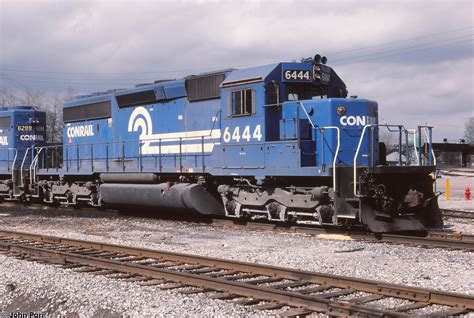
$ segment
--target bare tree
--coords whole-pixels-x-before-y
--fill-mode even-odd
[[[22,105],[26,103],[23,99],[17,96],[13,93],[9,91],[4,90],[0,90],[0,106],[7,106],[18,105]]]
[[[18,90],[14,91],[0,90],[0,106],[18,106],[23,105],[30,106],[34,106],[46,112],[47,119],[46,123],[47,141],[50,142],[62,142],[62,137],[63,126],[62,119],[62,110],[64,102],[72,99],[75,94],[73,88],[68,88],[65,94],[48,94],[40,90],[36,90],[21,86]]]
[[[466,120],[465,125],[465,131],[464,136],[466,140],[467,143],[473,144],[474,142],[474,117],[470,117]]]

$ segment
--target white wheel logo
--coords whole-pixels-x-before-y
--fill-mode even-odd
[[[129,132],[137,132],[141,127],[141,132],[140,136],[152,135],[152,121],[151,117],[149,113],[145,107],[137,107],[132,113],[129,120],[128,129]]]

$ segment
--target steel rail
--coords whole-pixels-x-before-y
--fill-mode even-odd
[[[194,217],[178,218],[174,216],[165,216],[164,219],[175,221],[186,221],[210,224],[214,226],[224,227],[229,226],[245,230],[269,231],[279,233],[292,233],[316,236],[328,234],[344,235],[356,240],[362,240],[370,242],[410,245],[421,247],[434,248],[442,248],[474,251],[474,235],[472,234],[445,232],[428,232],[425,236],[421,236],[394,234],[378,234],[370,233],[361,229],[351,230],[347,229],[325,228],[317,226],[303,225],[281,225],[273,223],[252,222],[230,219],[216,218],[212,219],[195,216]],[[463,213],[464,211],[450,210],[442,210],[445,211],[459,212]],[[469,215],[474,213],[465,211]],[[22,207],[29,209],[32,207]]]
[[[316,236],[329,234],[342,235],[347,236],[355,240],[362,240],[370,242],[410,245],[421,247],[434,248],[444,248],[470,251],[474,251],[474,234],[446,232],[436,232],[430,231],[424,236],[420,236],[396,234],[375,234],[359,229],[351,230],[347,229],[325,228],[319,226],[303,225],[288,225],[271,223],[253,222],[231,219],[216,218],[212,219],[196,216],[184,218],[172,216],[165,216],[164,219],[175,221],[185,221],[209,224],[215,226],[223,227],[227,226],[234,227],[244,230],[268,231],[278,233],[292,233]],[[442,210],[445,211],[459,212],[474,215],[474,212],[451,210]],[[25,206],[23,208],[31,209],[31,207]]]
[[[453,209],[441,209],[442,215],[445,217],[454,218],[473,219],[474,219],[474,211],[453,210],[451,210]]]
[[[312,311],[346,315],[357,313],[381,316],[408,316],[402,312],[435,304],[453,307],[449,311],[450,315],[474,311],[474,296],[382,283],[373,281],[265,265],[247,263],[140,248],[129,247],[103,243],[54,237],[20,232],[0,231],[0,245],[9,252],[39,258],[44,261],[62,264],[72,263],[95,268],[114,270],[127,273],[181,283],[180,287],[191,285],[234,294],[238,297],[250,297],[260,300],[275,302],[294,307],[301,307]],[[193,264],[208,267],[215,270],[228,270],[246,273],[255,276],[266,276],[268,280],[279,280],[284,279],[294,281],[297,285],[318,284],[326,289],[341,288],[343,293],[333,292],[331,297],[320,295],[312,295],[232,280],[189,272],[156,267],[114,259],[100,257],[104,253],[108,253],[152,259],[162,262],[170,262],[183,265]],[[396,309],[384,310],[329,298],[353,293],[357,291],[361,291],[385,297],[393,297],[416,302]]]
[[[379,240],[381,242],[404,244],[419,245],[427,247],[436,247],[454,249],[460,249],[470,251],[474,251],[474,236],[460,233],[458,234],[453,234],[441,232],[428,232],[427,237],[422,237],[402,235],[386,234],[382,234]]]
[[[457,249],[469,251],[474,251],[474,235],[460,233],[438,232],[429,232],[424,236],[417,236],[397,234],[391,234],[383,233],[377,234],[360,231],[348,231],[333,229],[326,229],[321,227],[301,226],[294,226],[286,227],[273,224],[252,222],[241,223],[237,223],[230,220],[214,219],[212,223],[221,226],[237,226],[245,229],[266,231],[279,232],[302,234],[317,236],[322,235],[343,235],[356,240],[361,240],[373,242],[399,244],[403,244],[435,248],[440,248]]]
[[[80,256],[70,253],[64,252],[46,251],[42,249],[34,247],[20,247],[14,246],[9,249],[13,252],[26,253],[43,258],[47,257],[53,259],[55,263],[60,263],[65,264],[69,262],[99,268],[115,270],[154,278],[167,280],[180,283],[212,289],[218,291],[225,291],[244,296],[257,298],[266,301],[277,301],[290,306],[302,307],[319,312],[330,312],[336,309],[345,309],[342,313],[346,312],[350,308],[345,308],[344,304],[335,302],[321,298],[303,295],[296,295],[290,292],[238,282],[225,280],[201,275],[189,274],[185,272],[172,271],[136,264],[124,264],[123,262],[81,255]],[[366,308],[351,304],[350,313],[356,313],[376,314],[380,316],[387,314],[394,315],[390,312],[378,309],[370,310]]]

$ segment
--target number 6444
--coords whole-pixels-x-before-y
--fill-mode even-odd
[[[256,125],[251,134],[251,127],[248,125],[242,129],[238,126],[234,127],[232,134],[231,132],[231,128],[227,126],[224,130],[223,137],[223,141],[227,143],[231,141],[232,140],[238,142],[242,141],[240,140],[251,141],[252,139],[256,139],[257,141],[261,141],[262,137],[261,129],[261,125]]]

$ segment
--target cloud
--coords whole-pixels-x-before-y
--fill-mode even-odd
[[[412,125],[418,120],[431,122],[436,125],[436,136],[454,138],[462,135],[464,118],[473,112],[473,51],[472,40],[473,29],[472,1],[246,1],[242,2],[214,1],[17,1],[3,0],[0,5],[1,69],[59,72],[65,73],[1,72],[1,86],[24,85],[51,91],[61,91],[71,86],[84,93],[116,87],[124,87],[161,78],[177,78],[187,75],[228,67],[242,67],[298,59],[319,52],[326,54],[353,94],[378,101],[385,119],[392,121],[407,121]],[[359,48],[397,41],[397,43],[364,49]],[[438,33],[434,36],[421,37],[415,41],[402,41],[411,38]],[[447,31],[469,26],[463,30],[447,33]],[[449,123],[444,123],[444,118],[451,118]]]
[[[474,116],[473,91],[473,71],[472,58],[466,58],[461,60],[447,61],[439,63],[415,65],[411,64],[402,65],[397,63],[382,63],[367,65],[362,64],[348,65],[341,70],[348,84],[349,92],[360,97],[367,97],[378,101],[381,114],[385,121],[398,124],[402,123],[413,128],[420,124],[434,125],[434,137],[439,140],[444,137],[455,138],[462,136],[464,122],[467,117]]]

